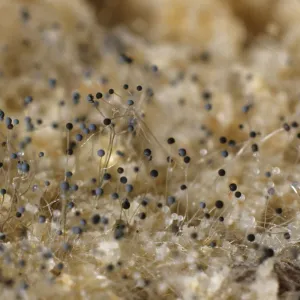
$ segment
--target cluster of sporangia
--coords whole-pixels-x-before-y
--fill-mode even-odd
[[[9,243],[22,242],[28,238],[32,226],[47,224],[51,232],[55,234],[54,240],[58,242],[64,254],[59,254],[55,244],[43,237],[46,248],[40,248],[44,261],[54,259],[56,265],[50,270],[56,277],[63,272],[65,259],[70,259],[75,241],[80,241],[89,231],[99,230],[121,243],[127,239],[132,239],[129,235],[134,227],[130,215],[144,222],[152,213],[163,212],[175,221],[164,231],[180,237],[183,227],[195,226],[189,237],[192,242],[198,243],[199,249],[203,246],[214,248],[222,246],[222,241],[211,239],[209,227],[196,227],[209,221],[212,228],[216,222],[223,224],[226,218],[226,203],[221,200],[215,200],[213,205],[199,199],[195,210],[198,223],[192,223],[193,216],[187,209],[188,204],[181,204],[186,206],[182,213],[179,209],[176,196],[168,194],[153,194],[151,199],[146,196],[150,185],[162,185],[171,181],[161,169],[170,170],[182,174],[193,165],[194,158],[185,147],[177,146],[176,138],[169,136],[163,141],[166,147],[174,147],[166,154],[164,166],[154,164],[153,158],[156,148],[161,147],[161,138],[152,136],[151,132],[143,120],[145,113],[139,107],[139,103],[144,95],[148,100],[154,97],[155,89],[139,85],[134,88],[123,82],[122,92],[118,92],[111,88],[104,93],[99,92],[83,95],[78,91],[73,92],[71,101],[75,108],[85,97],[86,105],[90,105],[92,112],[99,112],[99,123],[89,122],[89,114],[75,116],[73,120],[56,120],[49,124],[44,124],[43,116],[34,116],[26,115],[28,109],[38,100],[31,96],[25,97],[23,105],[25,115],[23,119],[13,118],[0,109],[2,149],[0,167],[1,180],[0,223],[0,256],[1,264],[13,264],[17,270],[24,269],[27,263],[26,259],[14,260],[10,254]],[[59,170],[59,176],[53,176],[53,170],[43,170],[52,177],[45,180],[41,186],[41,177],[35,176],[44,171],[39,169],[39,161],[47,158],[47,149],[40,149],[36,154],[29,149],[35,138],[34,133],[44,125],[62,133],[62,137],[67,140],[67,145],[60,154],[60,159],[65,162],[61,167],[64,171]],[[80,174],[80,166],[74,167],[74,162],[79,157],[84,145],[89,144],[93,150],[93,144],[99,138],[106,141],[106,147],[96,149],[96,155],[85,158],[94,161],[97,177],[76,179]],[[247,232],[246,243],[260,250],[259,263],[274,256],[276,251],[270,247],[261,247],[255,244],[256,236],[254,232]],[[29,289],[28,280],[21,281],[21,285],[16,286],[16,278],[0,270],[0,282],[4,288],[14,288],[18,291]],[[218,141],[223,150],[217,152],[223,160],[229,156],[229,149],[235,148],[235,154],[240,149],[236,140],[221,135]],[[40,190],[48,191],[54,186],[55,197],[51,198],[52,203],[34,201],[34,193]],[[244,197],[236,182],[230,182],[227,191],[236,201]],[[205,103],[204,108],[209,114],[213,109],[212,94],[206,90],[201,96]],[[226,178],[227,172],[226,167],[211,167],[217,179]],[[127,67],[134,64],[134,59],[122,53],[117,59]],[[115,264],[110,263],[105,266],[104,272],[110,273],[123,264],[120,260]],[[283,125],[283,130],[290,132],[298,127],[298,123],[294,121]],[[211,57],[208,52],[203,52],[198,59],[204,63],[209,63]],[[260,151],[258,143],[254,142],[249,146],[252,156]],[[125,175],[130,167],[136,176],[138,188],[130,181],[135,177]],[[49,90],[55,90],[58,83],[54,77],[48,81]],[[179,185],[181,191],[188,191],[189,183],[186,178]],[[103,209],[105,203],[113,202],[114,212]],[[136,141],[146,140],[149,147],[136,147]],[[249,134],[249,140],[254,141],[259,134],[252,130]],[[252,110],[252,105],[244,105],[241,110],[245,114]],[[89,203],[90,209],[86,211],[77,208],[83,203]],[[160,73],[156,65],[147,68],[147,72]],[[185,76],[181,74],[176,80],[169,82],[174,87]],[[109,86],[109,78],[102,77],[101,82],[102,86]],[[207,140],[213,134],[203,125],[201,129],[207,132]],[[122,147],[127,138],[132,138],[133,143]],[[142,185],[146,186],[142,193],[133,195]],[[280,216],[284,210],[278,206],[274,212]],[[122,102],[121,108],[114,105],[114,98]],[[286,230],[283,234],[286,240],[290,239],[290,234]],[[39,268],[46,269],[46,263],[40,263]],[[150,285],[150,280],[145,278],[144,286]],[[266,172],[265,177],[270,178],[272,172]],[[66,102],[61,100],[59,106],[65,106]],[[112,114],[107,113],[107,107],[111,107]],[[127,280],[130,274],[125,274],[122,279]],[[239,130],[243,130],[245,125],[239,124]],[[172,169],[175,164],[180,165],[178,169]],[[23,221],[22,227],[15,219]],[[106,110],[102,110],[102,103],[106,106]],[[85,169],[84,173],[89,177],[89,172]],[[274,190],[270,189],[269,194],[274,194]],[[133,206],[133,202],[138,202],[138,206]],[[198,81],[195,76],[192,81]],[[119,157],[119,161],[112,157]],[[210,168],[209,161],[206,168]],[[79,162],[84,165],[84,161]]]

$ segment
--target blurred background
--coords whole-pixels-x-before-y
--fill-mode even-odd
[[[290,10],[289,14],[296,14],[289,9],[290,5],[294,5],[293,10],[298,7],[296,1],[292,0],[283,1],[279,0],[227,0],[223,1],[217,0],[152,0],[148,1],[138,0],[87,0],[88,3],[92,5],[94,11],[100,24],[106,27],[113,27],[119,25],[127,25],[132,31],[153,39],[164,38],[171,40],[184,40],[191,35],[191,30],[195,32],[195,37],[197,41],[196,32],[201,35],[202,31],[207,30],[206,26],[217,16],[226,16],[230,17],[246,30],[247,40],[250,40],[258,35],[267,31],[271,23],[278,22],[278,10]],[[155,28],[162,32],[154,32]]]

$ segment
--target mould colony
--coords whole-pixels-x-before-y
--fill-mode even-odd
[[[241,299],[241,294],[259,298],[262,282],[267,281],[276,295],[299,290],[300,283],[292,277],[300,272],[297,266],[298,248],[293,246],[299,237],[299,139],[298,116],[291,111],[284,116],[275,114],[287,112],[279,91],[271,95],[271,84],[263,76],[240,64],[238,68],[228,68],[221,79],[217,74],[221,64],[208,49],[200,49],[195,59],[194,50],[183,50],[183,57],[170,57],[162,68],[150,59],[157,49],[137,37],[115,33],[123,47],[116,47],[111,33],[104,33],[109,45],[98,45],[95,63],[78,64],[69,85],[48,70],[27,74],[33,85],[41,85],[40,90],[32,88],[29,93],[17,96],[9,101],[1,100],[0,123],[1,158],[0,167],[0,292],[4,299],[187,299],[236,299]],[[19,26],[22,33],[29,26],[39,40],[27,41],[58,47],[57,40],[63,29],[58,22],[50,39],[42,37],[33,13],[27,8],[20,11]],[[261,101],[269,101],[273,107],[282,105],[268,118],[261,106]],[[92,55],[80,47],[78,57]],[[43,70],[44,60],[35,62]],[[4,69],[1,80],[5,80],[6,73]],[[79,24],[84,32],[85,24]],[[296,99],[290,105],[297,106]]]

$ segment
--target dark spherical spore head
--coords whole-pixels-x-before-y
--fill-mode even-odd
[[[91,124],[89,125],[89,129],[92,133],[92,131],[96,131],[97,130],[97,126],[95,124]]]
[[[108,93],[111,95],[114,94],[114,89],[109,89]]]
[[[70,171],[68,171],[65,173],[66,177],[71,178],[73,175],[74,174]]]
[[[256,136],[257,135],[255,131],[251,131],[249,134],[249,135],[251,138],[255,138]]]
[[[291,123],[291,125],[293,128],[297,128],[299,126],[298,122],[294,121]]]
[[[27,173],[30,171],[30,166],[27,162],[23,162],[21,165],[21,168],[22,172]]]
[[[15,215],[16,215],[17,218],[21,218],[22,217],[22,213],[18,211],[17,211]]]
[[[140,212],[139,215],[138,215],[141,220],[147,219],[146,218],[146,213],[144,212]]]
[[[38,221],[41,225],[42,224],[46,222],[46,217],[44,215],[40,215],[38,219]]]
[[[167,143],[170,144],[174,144],[175,143],[175,139],[173,137],[169,137],[167,140]]]
[[[276,214],[280,215],[281,213],[282,215],[283,209],[280,207],[279,207],[275,209]]]
[[[19,156],[15,153],[12,153],[10,157],[12,158],[10,159],[17,159],[18,157]]]
[[[88,135],[90,132],[89,128],[83,128],[83,130],[82,130],[85,135]]]
[[[79,103],[81,97],[80,93],[76,91],[76,92],[73,93],[72,98],[73,102],[75,105]]]
[[[106,180],[110,180],[111,178],[111,174],[107,173],[105,173],[103,177],[105,181]]]
[[[192,232],[190,236],[192,239],[197,239],[198,237],[198,236],[197,232]]]
[[[130,99],[127,101],[128,106],[129,105],[130,106],[134,105],[134,101]]]
[[[183,156],[182,157],[186,156],[186,150],[184,148],[180,148],[178,151],[179,156]]]
[[[229,186],[230,191],[236,191],[237,187],[238,186],[234,183],[231,183]]]
[[[101,92],[97,92],[96,95],[96,97],[98,100],[102,98],[103,96],[103,95]]]
[[[105,155],[105,151],[103,149],[99,149],[97,152],[97,154],[99,157],[103,157]]]
[[[58,123],[54,121],[54,123],[53,121],[51,125],[53,129],[57,129],[59,126],[59,124]]]
[[[181,190],[186,190],[187,188],[188,187],[184,184],[183,183],[180,187]]]
[[[273,175],[272,174],[270,171],[267,171],[265,174],[266,177],[269,178]]]
[[[127,177],[123,176],[121,178],[120,176],[120,181],[122,184],[126,184],[127,182]]]
[[[248,234],[247,236],[247,240],[250,242],[254,242],[255,240],[255,235],[253,234]]]
[[[68,191],[70,188],[69,183],[66,181],[64,181],[60,183],[60,187],[62,191]]]
[[[67,206],[70,210],[71,209],[75,207],[74,201],[73,203],[72,201],[68,203]]]
[[[134,188],[132,184],[126,184],[125,189],[127,193],[128,193],[132,192]]]
[[[98,196],[100,196],[104,194],[104,190],[100,187],[99,187],[95,189],[95,194]]]
[[[145,207],[147,206],[149,202],[147,198],[145,198],[141,201],[141,205]]]
[[[151,68],[152,72],[154,72],[154,73],[158,72],[158,66],[156,65],[152,65]]]
[[[286,123],[285,124],[284,122],[283,127],[285,131],[290,131],[290,125]]]
[[[218,175],[222,177],[226,175],[226,171],[223,169],[219,169],[218,171]]]
[[[101,223],[105,225],[109,224],[109,218],[105,216],[104,216],[102,217],[101,218]]]
[[[120,175],[121,174],[124,172],[124,169],[121,167],[118,167],[117,171]]]
[[[235,147],[236,145],[236,141],[234,140],[229,140],[228,145],[231,147]]]
[[[114,232],[114,237],[117,241],[118,240],[122,239],[125,235],[124,228],[120,227],[117,227]]]
[[[167,199],[167,205],[171,206],[172,205],[176,202],[176,198],[173,196],[168,196]]]
[[[210,214],[209,213],[205,213],[204,216],[206,219],[210,219]]]
[[[66,152],[66,154],[70,156],[73,155],[74,151],[71,149],[67,149]]]
[[[71,190],[75,192],[79,189],[79,186],[77,184],[73,184],[71,187]]]
[[[285,232],[284,234],[284,238],[287,240],[291,239],[289,238],[291,237],[289,232]]]
[[[155,170],[151,170],[150,172],[150,176],[154,178],[158,177],[159,174],[158,171],[154,169]]]
[[[46,180],[44,183],[46,187],[47,185],[47,187],[50,186],[50,181]]]
[[[128,199],[126,198],[127,199],[123,200],[122,204],[122,208],[127,210],[128,209],[130,208],[130,203]]]
[[[206,207],[206,203],[204,202],[200,202],[200,206],[199,204],[200,208],[205,209]]]
[[[133,125],[129,125],[127,130],[129,131],[127,132],[134,132],[134,128],[135,129]]]
[[[71,123],[67,123],[66,125],[66,129],[69,130],[69,131],[73,129],[73,124]]]
[[[242,192],[236,191],[235,193],[235,197],[238,198],[240,198],[242,194],[240,193]]]
[[[23,22],[26,23],[30,20],[31,16],[27,8],[26,7],[22,7],[21,12],[20,10],[21,17]]]
[[[65,265],[61,262],[57,264],[56,267],[57,269],[61,271],[62,269],[63,271],[64,266]]]
[[[136,87],[137,91],[142,91],[142,89],[143,89],[141,85],[139,85]]]
[[[94,103],[94,96],[92,94],[88,94],[86,99],[88,99],[86,100],[90,103]]]
[[[208,99],[209,101],[212,97],[212,93],[209,91],[204,91],[202,94],[202,98],[207,101]]]
[[[6,126],[10,125],[12,123],[12,119],[10,117],[6,117],[5,120],[5,122]]]
[[[80,227],[76,226],[72,227],[72,230],[73,234],[77,234],[78,235],[82,234],[82,229]]]
[[[126,90],[130,87],[129,86],[128,84],[124,84],[123,87],[124,90]]]
[[[265,247],[264,252],[265,257],[270,258],[274,256],[275,254],[273,249],[271,248],[266,248]]]
[[[206,109],[204,110],[211,111],[212,109],[212,104],[210,103],[206,103],[204,107]]]
[[[82,141],[83,137],[81,134],[76,134],[75,139],[77,139],[75,140],[79,142]]]
[[[71,141],[70,143],[70,147],[71,149],[75,149],[77,145],[78,144],[74,141]]]
[[[247,113],[249,112],[252,107],[252,105],[248,104],[249,105],[244,105],[242,108],[242,112]]]
[[[227,142],[227,138],[223,136],[219,138],[219,141],[221,144],[225,144]]]
[[[103,121],[103,123],[106,127],[107,126],[111,124],[111,119],[107,118],[106,117]]]
[[[147,149],[144,150],[144,156],[148,156],[147,157],[151,156],[152,151],[151,150],[147,148]]]
[[[96,215],[93,215],[91,220],[93,225],[99,224],[101,220],[101,218],[99,214],[94,214]]]
[[[226,158],[226,156],[227,158],[229,154],[227,150],[223,150],[222,152],[221,150],[221,155]]]
[[[185,156],[183,159],[184,163],[188,164],[189,162],[190,164],[191,158],[189,156]]]
[[[215,207],[219,209],[223,208],[224,204],[223,201],[219,200],[218,199],[215,203]]]
[[[44,157],[44,152],[39,152],[39,157]]]
[[[211,249],[212,248],[215,248],[216,246],[217,245],[215,241],[212,241],[210,244]]]
[[[119,198],[119,194],[116,192],[115,192],[111,194],[111,198],[114,200],[118,199]]]
[[[25,106],[26,105],[28,105],[33,102],[33,97],[31,96],[26,96],[24,99]]]
[[[113,264],[108,264],[106,268],[106,269],[108,272],[112,272],[114,269],[115,268]]]

